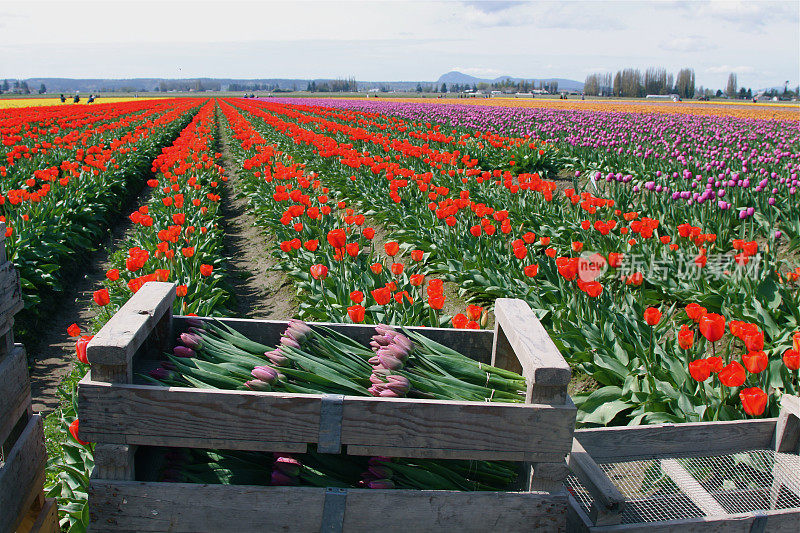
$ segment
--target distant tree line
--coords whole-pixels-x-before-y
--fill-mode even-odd
[[[644,73],[636,68],[626,68],[618,71],[613,75],[609,72],[588,74],[584,86],[584,94],[593,96],[643,97],[649,94],[658,95],[676,94],[683,98],[693,98],[695,93],[695,74],[693,69],[689,68],[681,69],[676,76],[661,67],[651,67],[646,69]]]
[[[220,91],[221,89],[221,85],[219,81],[208,80],[204,82],[198,79],[194,80],[188,79],[190,80],[162,80],[155,90],[159,92],[168,92],[172,91],[185,92]]]
[[[5,78],[0,86],[0,93],[23,94],[31,94],[31,91],[26,81],[16,80],[11,80],[10,79],[11,83]],[[46,91],[46,88],[43,92],[41,89],[45,86],[41,84],[39,94],[44,94]]]
[[[325,81],[318,83],[314,80],[308,83],[306,90],[308,92],[357,92],[358,88],[356,78],[352,77],[345,79],[340,78],[330,81]]]

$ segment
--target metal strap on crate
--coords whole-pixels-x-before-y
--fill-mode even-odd
[[[342,533],[346,506],[347,493],[347,489],[343,488],[329,488],[325,488],[325,494],[321,524],[320,533]]]
[[[321,398],[319,431],[319,435],[317,447],[317,451],[321,453],[337,454],[341,452],[341,431],[343,412],[343,405],[344,395],[326,394]]]
[[[754,519],[750,529],[750,533],[764,533],[766,530],[766,528],[768,517],[765,513],[760,511],[757,511],[753,513],[754,515]]]

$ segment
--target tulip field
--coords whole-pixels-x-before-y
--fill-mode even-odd
[[[725,106],[676,113],[623,108],[467,104],[394,100],[165,98],[75,106],[0,108],[0,220],[6,224],[6,251],[20,273],[25,304],[20,327],[32,333],[75,273],[75,265],[115,223],[127,201],[139,202],[127,216],[132,225],[90,304],[98,309],[93,323],[73,323],[68,334],[76,340],[76,376],[89,370],[85,347],[95,332],[147,281],[171,281],[177,285],[174,312],[181,315],[230,316],[235,293],[228,272],[222,202],[240,196],[265,236],[259,249],[284,272],[299,305],[295,319],[280,346],[263,347],[214,327],[184,333],[174,351],[141,380],[186,387],[518,402],[524,379],[510,372],[470,367],[461,355],[393,330],[404,325],[479,329],[490,327],[495,298],[520,298],[530,306],[585,387],[571,395],[578,409],[578,424],[587,427],[732,420],[777,416],[781,396],[800,392],[800,112],[784,107],[768,116],[727,111]],[[229,480],[256,462],[265,473],[263,484],[349,484],[350,478],[318,456],[278,456],[262,461],[242,454],[186,452],[166,477],[175,480]],[[80,440],[77,396],[65,383],[63,405],[50,419],[63,427],[48,473],[50,494],[59,498],[63,526],[79,532],[87,525],[86,492],[93,446]],[[375,459],[343,470],[365,472],[358,486],[415,488],[423,477],[442,487],[475,488],[504,485],[517,474],[506,463],[482,462],[477,472],[465,473],[463,465]],[[373,347],[351,346],[333,334],[310,333],[302,321],[379,324]]]

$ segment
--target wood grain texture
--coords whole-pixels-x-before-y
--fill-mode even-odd
[[[37,516],[30,529],[27,533],[60,533],[60,530],[58,518],[58,508],[56,500],[53,498],[46,498]]]
[[[87,357],[90,363],[111,366],[128,366],[133,356],[147,339],[167,312],[171,312],[172,304],[175,297],[175,283],[148,282],[143,285],[101,329],[87,345]]]
[[[566,386],[571,378],[571,371],[568,365],[543,327],[530,308],[524,301],[517,299],[500,298],[495,301],[495,316],[499,329],[505,336],[520,363],[525,377],[531,379],[534,385],[538,384],[548,386]]]
[[[134,462],[135,446],[97,443],[94,448],[94,468],[92,472],[92,477],[103,479],[116,480],[126,480],[131,481],[135,479]]]
[[[624,508],[625,498],[614,484],[586,451],[578,440],[574,438],[571,451],[567,459],[567,463],[575,476],[579,478],[594,499],[591,518],[593,523],[604,525],[621,522],[621,512]]]
[[[22,309],[24,305],[22,299],[20,280],[19,273],[14,267],[13,263],[4,260],[0,265],[0,323],[4,323],[11,318]]]
[[[708,455],[732,453],[756,449],[771,449],[777,418],[765,419],[677,424],[661,424],[646,426],[632,426],[612,428],[580,429],[575,431],[575,437],[595,461],[623,460],[661,456],[676,456],[697,454],[699,450]]]
[[[13,531],[22,520],[33,502],[41,493],[44,480],[44,467],[46,460],[46,456],[44,444],[42,417],[34,415],[7,456],[5,461],[0,468],[0,532]]]
[[[800,397],[784,394],[781,400],[781,410],[776,424],[773,449],[779,452],[787,452],[800,453]]]
[[[296,449],[299,443],[318,443],[321,395],[300,395],[246,391],[232,391],[116,384],[93,381],[90,374],[80,382],[78,387],[81,410],[81,435],[84,440],[114,444],[168,445],[206,448],[216,446],[227,449],[282,450]],[[567,455],[571,445],[576,409],[572,403],[558,406],[455,401],[440,401],[346,396],[344,400],[341,440],[351,454],[374,453],[396,456],[443,458],[560,461]],[[280,447],[283,441],[291,448]]]
[[[30,385],[28,373],[26,353],[22,345],[15,345],[14,349],[4,358],[0,362],[0,446],[5,441],[23,414],[28,411],[30,404]]]
[[[702,517],[689,519],[641,524],[627,524],[590,528],[591,533],[626,533],[630,532],[669,533],[750,533],[754,518],[754,514],[736,514],[723,517]],[[781,510],[766,511],[762,513],[767,516],[766,531],[770,533],[797,533],[800,529],[800,507]]]
[[[90,489],[90,513],[93,531],[190,532],[198,533],[235,530],[239,533],[267,531],[305,532],[320,531],[325,489],[302,487],[267,487],[93,480]],[[557,494],[432,491],[350,489],[347,493],[343,530],[347,532],[375,531],[394,532],[423,531],[427,532],[546,531],[565,531],[567,498],[565,491]]]

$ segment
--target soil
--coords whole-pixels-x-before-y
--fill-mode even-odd
[[[146,186],[141,192],[124,206],[118,219],[94,252],[88,254],[81,269],[65,281],[64,286],[69,288],[57,302],[51,314],[52,318],[43,324],[40,330],[39,340],[34,343],[27,339],[26,346],[28,357],[33,411],[48,414],[59,405],[58,387],[64,377],[71,372],[75,358],[75,338],[69,337],[66,331],[69,325],[76,323],[86,332],[99,309],[96,305],[92,304],[92,295],[105,277],[106,270],[111,267],[109,263],[110,256],[126,237],[133,225],[126,215],[137,208],[148,196],[151,189]]]

